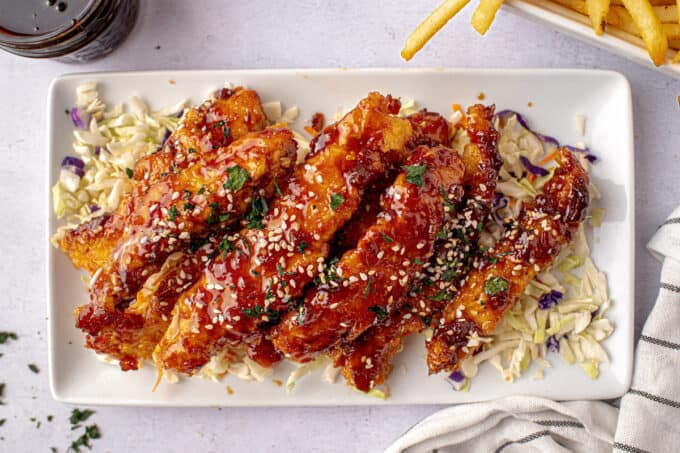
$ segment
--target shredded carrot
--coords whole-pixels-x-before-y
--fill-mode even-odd
[[[464,114],[464,112],[461,106],[457,103],[453,103],[451,106],[453,112],[459,112],[462,114]]]
[[[315,129],[310,126],[305,126],[304,129],[312,138],[316,137],[316,136],[318,133]]]
[[[544,165],[553,160],[558,156],[559,152],[560,151],[556,149],[551,153],[547,155],[544,159],[539,162],[539,165]]]
[[[536,177],[536,175],[532,173],[528,173],[530,174],[527,177],[528,181],[531,183],[533,183],[535,181]]]

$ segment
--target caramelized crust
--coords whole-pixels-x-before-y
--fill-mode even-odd
[[[275,198],[262,220],[262,229],[252,228],[246,229],[232,239],[234,250],[213,260],[197,284],[182,296],[173,313],[173,320],[153,355],[158,366],[190,374],[207,362],[212,354],[226,342],[254,342],[266,346],[256,328],[275,322],[282,312],[288,311],[305,286],[324,269],[324,262],[329,250],[329,241],[357,209],[366,189],[404,158],[407,143],[413,136],[411,123],[393,116],[399,110],[399,101],[372,92],[339,122],[326,128],[313,141],[310,154],[281,188],[282,194]]]
[[[412,333],[418,333],[436,320],[443,305],[455,295],[459,284],[467,273],[477,255],[477,243],[480,232],[479,225],[483,225],[491,210],[497,177],[502,161],[497,151],[498,134],[493,125],[494,106],[473,105],[468,109],[467,116],[462,119],[461,125],[470,141],[460,154],[465,167],[464,185],[465,194],[459,210],[453,211],[453,200],[446,200],[447,219],[444,228],[447,237],[436,242],[434,255],[410,291],[404,307],[391,315],[387,321],[372,327],[353,342],[346,342],[333,350],[332,354],[336,366],[342,367],[342,373],[349,385],[366,392],[386,381],[392,368],[391,359],[401,350],[403,338]]]
[[[109,264],[125,226],[120,219],[124,219],[134,211],[136,202],[145,193],[149,186],[161,180],[168,175],[178,172],[192,165],[203,162],[207,163],[219,157],[224,147],[250,132],[263,130],[266,125],[266,120],[257,92],[239,87],[233,90],[219,90],[216,99],[207,101],[197,108],[188,109],[179,128],[166,141],[163,148],[142,159],[135,167],[133,189],[121,201],[115,214],[105,214],[66,232],[59,242],[60,249],[70,258],[75,266],[93,274],[96,270]]]
[[[569,242],[584,217],[588,202],[588,175],[568,149],[559,150],[557,161],[559,167],[534,202],[522,212],[515,228],[510,229],[489,253],[489,258],[469,274],[462,288],[452,302],[446,306],[443,317],[432,338],[428,343],[428,366],[431,373],[456,370],[463,359],[473,354],[479,347],[478,342],[469,342],[470,336],[484,336],[492,334],[504,313],[514,305],[536,274],[550,266],[562,247]]]
[[[109,318],[124,310],[149,275],[157,272],[169,254],[186,249],[193,240],[200,239],[212,231],[220,231],[234,224],[246,213],[255,198],[267,199],[275,191],[274,178],[285,179],[289,175],[296,157],[296,143],[289,129],[272,128],[247,135],[227,147],[212,163],[195,164],[152,185],[144,195],[135,201],[135,210],[121,220],[125,226],[111,264],[95,274],[90,292],[90,303],[76,310],[77,326],[92,335],[96,335]]]
[[[430,148],[423,146],[416,149],[393,184],[387,191],[383,201],[383,209],[374,225],[369,228],[356,247],[341,258],[333,274],[323,283],[307,293],[302,310],[297,314],[288,314],[273,332],[273,344],[286,356],[298,361],[306,361],[345,338],[352,341],[372,325],[399,308],[413,278],[432,254],[435,240],[444,222],[444,206],[442,195],[461,193],[460,185],[464,169],[456,153],[445,147]]]

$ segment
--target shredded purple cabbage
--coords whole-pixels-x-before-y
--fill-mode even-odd
[[[465,380],[465,376],[459,371],[455,371],[449,375],[449,379],[457,383],[459,383]]]
[[[503,226],[503,220],[498,213],[499,210],[507,207],[509,202],[507,197],[506,197],[501,194],[496,192],[495,194],[494,192],[492,213],[495,221],[499,226]]]
[[[542,295],[538,302],[539,308],[542,309],[548,309],[558,304],[561,300],[563,296],[563,293],[554,289],[549,292]]]
[[[101,149],[99,146],[96,146],[94,152],[94,154],[97,158],[100,155]]]
[[[540,140],[545,143],[549,143],[557,147],[561,146],[560,145],[559,141],[554,137],[542,134],[535,131],[529,126],[525,118],[519,113],[513,110],[506,109],[496,113],[496,117],[503,117],[509,115],[515,115],[519,124],[536,136]],[[572,152],[585,153],[585,159],[592,163],[596,162],[598,159],[587,147],[583,149],[568,145],[563,146]]]
[[[549,351],[555,352],[559,352],[560,350],[560,346],[559,342],[555,336],[553,335],[548,338],[547,343],[547,347]]]
[[[166,131],[164,135],[161,143],[161,147],[165,145],[166,141],[167,141],[171,134],[169,129],[166,129]]]
[[[547,176],[549,173],[549,171],[539,166],[532,164],[528,158],[524,156],[520,156],[520,160],[523,165],[528,171],[537,176]]]
[[[91,213],[94,213],[101,209],[96,205],[93,204],[92,206],[91,204],[89,208]]]
[[[82,118],[81,118],[79,109],[77,107],[73,107],[70,112],[70,116],[73,123],[75,127],[82,129],[86,129],[86,125]]]
[[[79,158],[71,156],[67,156],[62,160],[61,167],[76,167],[82,169],[84,168],[84,162]]]

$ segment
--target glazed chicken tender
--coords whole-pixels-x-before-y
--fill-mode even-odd
[[[310,153],[288,181],[281,185],[281,192],[270,205],[264,203],[259,206],[259,218],[239,234],[229,238],[229,250],[212,261],[198,283],[183,295],[176,305],[171,324],[154,352],[154,359],[159,367],[191,374],[208,361],[212,355],[227,343],[237,344],[242,342],[261,345],[263,340],[258,327],[275,322],[282,312],[287,312],[309,282],[324,271],[324,262],[329,251],[329,241],[358,208],[365,190],[399,163],[407,153],[407,145],[414,135],[409,121],[395,117],[400,105],[397,100],[373,92],[337,123],[326,128],[312,142]]]
[[[345,342],[332,350],[335,365],[342,367],[342,373],[348,383],[359,390],[367,392],[386,380],[392,368],[391,360],[401,350],[403,339],[410,334],[417,333],[437,321],[441,309],[457,292],[458,286],[478,256],[477,243],[480,233],[480,225],[484,224],[491,210],[498,173],[502,162],[497,150],[498,135],[493,124],[494,107],[475,105],[468,109],[467,114],[460,122],[458,134],[466,141],[460,154],[465,168],[463,201],[457,204],[455,200],[441,199],[445,206],[445,220],[441,235],[435,244],[434,254],[411,289],[403,307],[378,325],[372,327],[354,341]]]
[[[505,235],[488,253],[488,258],[470,273],[455,298],[448,304],[431,340],[427,343],[428,353],[427,360],[430,373],[456,370],[463,359],[475,353],[482,346],[478,338],[492,334],[504,313],[516,303],[528,283],[540,272],[549,267],[564,245],[569,243],[585,215],[589,199],[588,190],[589,179],[587,173],[567,148],[561,148],[556,160],[559,167],[532,204],[524,208],[515,227],[508,230]]]
[[[225,89],[218,91],[215,98],[207,101],[198,107],[187,110],[178,129],[168,138],[162,148],[139,161],[135,168],[132,190],[122,198],[116,213],[99,216],[66,232],[59,242],[60,249],[69,256],[75,266],[83,269],[91,274],[110,263],[114,252],[125,226],[124,219],[134,211],[137,200],[148,190],[149,186],[172,174],[199,163],[208,163],[219,157],[227,145],[251,132],[263,130],[267,124],[258,93],[238,87],[233,90]]]

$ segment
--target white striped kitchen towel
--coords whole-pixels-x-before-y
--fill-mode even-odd
[[[426,418],[407,431],[387,449],[387,453],[446,452],[484,453],[543,452],[572,452],[595,453],[602,452],[653,453],[680,452],[680,208],[677,208],[663,224],[648,244],[649,250],[663,262],[660,287],[656,303],[646,322],[637,346],[632,387],[621,399],[620,409],[603,402],[573,402],[559,403],[540,398],[517,396],[484,403],[460,405],[445,409]]]

